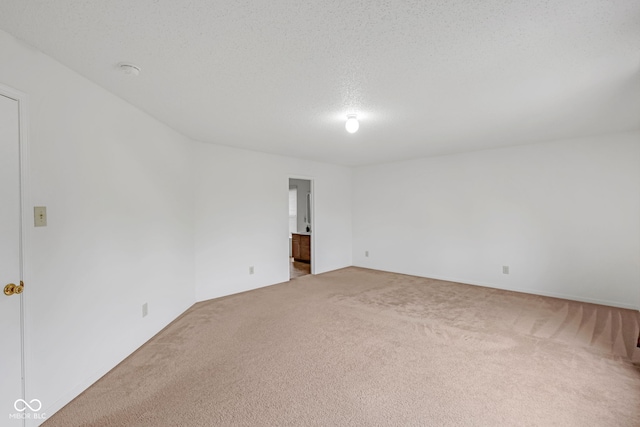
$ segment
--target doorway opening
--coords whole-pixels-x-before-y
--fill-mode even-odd
[[[290,279],[294,279],[298,277],[304,276],[312,273],[313,246],[312,207],[312,181],[308,179],[289,178],[289,265]]]

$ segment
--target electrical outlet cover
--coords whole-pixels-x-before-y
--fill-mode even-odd
[[[46,207],[34,207],[34,226],[37,227],[42,227],[47,225],[47,218]]]

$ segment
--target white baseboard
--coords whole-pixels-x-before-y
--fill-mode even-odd
[[[458,283],[491,288],[522,293],[563,299],[575,301],[602,305],[615,307],[640,311],[640,307],[632,304],[615,301],[587,298],[573,295],[554,292],[541,291],[536,289],[505,287],[490,283],[454,277],[434,275],[425,275],[409,273],[397,271],[385,270],[377,269],[366,266],[355,265],[358,267],[376,270],[427,278]]]

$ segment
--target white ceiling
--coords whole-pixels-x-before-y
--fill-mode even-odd
[[[640,0],[491,0],[475,1],[453,0],[244,0],[228,1],[194,0],[1,0],[0,28],[23,40],[186,135],[200,141],[346,165],[361,165],[425,156],[640,129]],[[125,60],[141,66],[141,75],[135,79],[118,72],[116,65]],[[360,131],[352,135],[343,130],[347,113],[357,113],[361,122]]]

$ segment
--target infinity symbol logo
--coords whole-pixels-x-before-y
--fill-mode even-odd
[[[14,407],[17,411],[22,412],[26,410],[27,408],[34,412],[36,412],[40,410],[42,406],[41,401],[37,399],[34,399],[29,402],[26,401],[22,399],[17,399],[14,404]],[[19,408],[19,403],[22,403],[23,405],[22,409]]]

